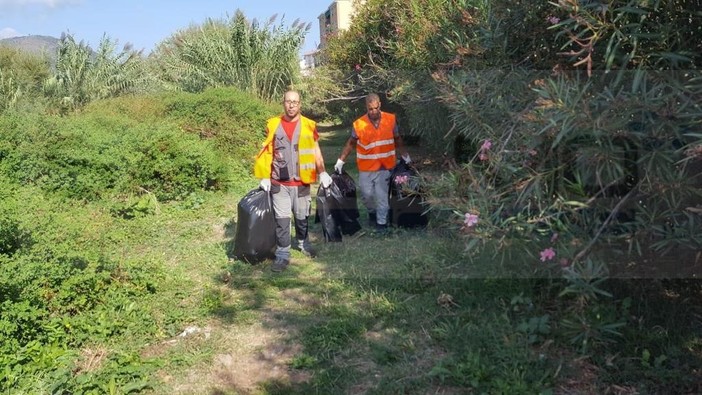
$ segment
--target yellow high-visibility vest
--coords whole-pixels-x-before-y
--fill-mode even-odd
[[[315,147],[314,132],[316,129],[316,123],[310,119],[300,116],[300,135],[298,143],[299,153],[298,160],[300,181],[306,184],[310,184],[316,181]],[[267,124],[267,136],[263,143],[262,148],[256,156],[254,163],[254,174],[257,179],[270,178],[272,172],[273,150],[274,152],[273,140],[277,130],[281,123],[282,115],[268,119]]]

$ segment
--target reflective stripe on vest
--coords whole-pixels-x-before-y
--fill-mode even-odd
[[[394,131],[396,126],[394,114],[381,112],[380,120],[378,128],[375,127],[370,119],[365,115],[356,120],[353,124],[354,129],[358,138],[356,145],[356,152],[357,164],[359,171],[376,171],[382,168],[387,169],[392,169],[395,165],[396,158],[395,151]]]

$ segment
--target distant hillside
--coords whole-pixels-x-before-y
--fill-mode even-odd
[[[25,36],[0,39],[0,46],[10,46],[28,52],[39,55],[46,54],[52,59],[56,58],[56,53],[59,46],[60,39],[54,37],[38,35],[28,35],[30,36]]]

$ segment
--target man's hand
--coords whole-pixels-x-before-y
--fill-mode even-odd
[[[332,179],[326,171],[320,174],[320,182],[322,186],[322,187],[327,188],[332,184]]]
[[[404,162],[408,164],[411,163],[411,159],[408,153],[404,153],[406,154],[402,155],[402,160],[403,158]]]
[[[271,183],[270,179],[266,178],[262,179],[261,178],[260,185],[259,183],[260,188],[266,192],[269,192],[271,188]]]
[[[340,159],[338,159],[334,167],[335,171],[339,174],[342,174],[343,166],[346,163]]]

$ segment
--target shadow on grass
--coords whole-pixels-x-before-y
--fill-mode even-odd
[[[277,366],[288,375],[261,380],[257,389],[269,394],[348,393],[538,393],[542,391],[596,393],[625,389],[632,393],[647,391],[654,393],[702,393],[702,310],[702,288],[700,280],[610,280],[603,285],[614,297],[591,306],[582,331],[598,317],[625,323],[620,335],[597,344],[596,338],[586,354],[580,354],[563,327],[563,317],[573,318],[571,302],[558,295],[567,283],[543,277],[534,277],[528,257],[518,251],[508,258],[484,257],[469,261],[463,256],[464,241],[444,231],[394,229],[383,237],[366,230],[339,243],[323,243],[319,224],[312,225],[311,234],[320,256],[312,260],[294,254],[294,264],[284,273],[271,273],[266,262],[253,265],[237,261],[229,263],[227,285],[236,295],[236,303],[212,312],[222,322],[237,324],[254,318],[264,330],[279,334],[279,344],[298,344],[300,350]],[[340,128],[320,129],[327,164],[333,164],[347,136]],[[231,252],[236,223],[230,222],[225,233],[230,239],[222,247]],[[240,391],[232,381],[225,391]],[[589,368],[588,375],[582,372],[584,360]],[[290,379],[303,374],[305,381]]]
[[[605,285],[614,295],[611,308],[599,309],[600,314],[616,314],[627,323],[616,343],[593,344],[589,354],[578,354],[561,327],[560,318],[567,315],[568,304],[557,296],[566,283],[521,275],[499,277],[501,266],[488,260],[465,262],[455,239],[443,237],[428,230],[393,230],[389,235],[348,237],[342,243],[320,243],[317,228],[313,228],[320,256],[314,260],[293,256],[296,263],[283,273],[271,273],[265,265],[249,265],[237,262],[230,266],[233,277],[231,289],[240,290],[244,308],[256,311],[265,329],[287,334],[279,341],[300,344],[300,352],[282,366],[290,373],[307,372],[308,381],[292,383],[282,378],[262,382],[260,388],[267,393],[429,393],[444,387],[454,392],[499,390],[533,393],[549,389],[566,391],[578,388],[598,392],[617,385],[633,390],[696,392],[702,379],[700,302],[702,298],[701,281],[612,280]],[[529,332],[528,322],[548,315],[551,319],[545,333]],[[592,367],[594,376],[582,376],[577,370],[584,357]],[[242,310],[218,312],[223,321],[234,322]],[[634,302],[626,309],[619,308],[626,297]],[[620,363],[605,363],[612,356]]]
[[[257,311],[265,329],[288,334],[282,342],[295,342],[302,346],[300,353],[286,364],[290,372],[300,370],[312,372],[307,382],[287,385],[277,379],[262,383],[267,393],[393,393],[401,392],[416,393],[432,392],[444,385],[470,388],[459,376],[460,358],[446,362],[450,349],[465,350],[500,341],[499,336],[505,331],[487,330],[470,323],[478,321],[495,328],[493,312],[476,321],[475,317],[491,310],[501,311],[510,301],[501,294],[519,290],[518,281],[493,282],[460,274],[459,246],[449,249],[432,239],[423,231],[396,230],[385,236],[372,236],[368,234],[342,242],[319,245],[320,257],[313,260],[295,259],[299,262],[283,273],[275,274],[260,267],[236,263],[230,266],[232,277],[230,287],[237,292],[241,304]],[[498,352],[485,358],[504,358],[504,354],[519,354],[510,346],[507,353]],[[435,368],[453,370],[445,377],[438,377]],[[221,319],[234,322],[230,314],[242,313],[227,311]],[[492,373],[498,375],[500,364],[495,363]],[[466,337],[471,332],[481,345]],[[527,387],[534,389],[535,383],[526,383]]]

